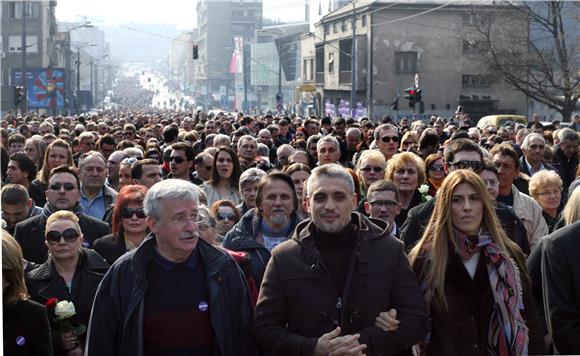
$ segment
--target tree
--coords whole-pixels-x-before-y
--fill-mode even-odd
[[[561,113],[563,121],[569,121],[580,98],[579,38],[577,26],[580,9],[579,3],[564,1],[554,1],[534,2],[518,1],[500,3],[494,7],[476,7],[472,14],[477,19],[461,30],[461,37],[467,47],[470,59],[481,61],[487,68],[489,77],[499,75],[504,81],[530,98],[544,104]]]

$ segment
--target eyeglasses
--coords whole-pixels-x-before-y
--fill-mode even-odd
[[[80,233],[73,228],[67,228],[69,229],[65,229],[62,233],[58,231],[53,230],[46,233],[45,237],[48,243],[53,244],[60,242],[61,238],[62,237],[65,241],[66,242],[71,243],[76,241],[80,235]]]
[[[187,160],[183,157],[177,156],[173,156],[169,158],[169,161],[172,162],[174,161],[175,163],[180,164],[186,161]]]
[[[231,221],[235,221],[235,215],[233,214],[226,214],[218,213],[216,217],[218,221],[219,220],[221,221],[226,220]]]
[[[202,217],[196,213],[197,214],[179,216],[172,218],[161,218],[161,220],[163,220],[171,222],[176,224],[183,225],[187,224],[189,222],[193,222],[196,224],[198,224],[203,221]]]
[[[385,170],[381,167],[364,167],[360,170],[366,173],[371,172],[371,171],[375,173],[379,173]]]
[[[398,205],[399,203],[400,202],[389,200],[379,200],[375,201],[369,202],[370,205],[381,207],[393,207]]]
[[[435,172],[440,172],[444,170],[444,166],[440,165],[433,165],[429,167],[429,170]]]
[[[124,218],[129,219],[133,217],[135,215],[140,219],[146,218],[146,215],[143,208],[139,208],[135,209],[125,207],[121,209],[121,216]]]
[[[383,136],[381,139],[382,142],[387,143],[391,142],[391,141],[395,143],[399,142],[399,137],[397,136]]]
[[[52,183],[54,184],[50,185],[50,189],[56,191],[60,191],[62,187],[63,189],[64,187],[65,191],[71,191],[76,189],[78,187],[72,183],[67,182],[65,183]]]
[[[482,172],[484,167],[481,161],[473,161],[461,160],[463,161],[459,161],[451,163],[450,165],[457,168],[458,169],[471,169],[476,173],[480,173]]]

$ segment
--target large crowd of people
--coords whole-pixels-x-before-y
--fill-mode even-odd
[[[460,112],[453,118],[432,117],[429,121],[384,118],[379,120],[288,115],[157,111],[137,108],[149,100],[146,95],[124,110],[106,110],[77,116],[9,115],[1,120],[1,179],[4,354],[9,355],[363,355],[477,355],[580,354],[580,184],[579,149],[580,115],[574,115],[568,124],[542,124],[535,114],[527,125],[474,127]],[[62,316],[62,301],[73,303],[73,311]]]

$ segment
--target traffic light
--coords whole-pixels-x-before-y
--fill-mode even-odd
[[[197,44],[193,44],[192,49],[192,56],[193,60],[197,60],[198,58],[198,46]]]
[[[405,92],[405,96],[403,97],[409,101],[409,105],[410,107],[414,107],[416,102],[415,99],[416,91],[414,87],[410,88],[408,88],[404,90]]]
[[[17,106],[21,104],[24,98],[24,88],[21,86],[15,86],[14,89],[14,104]]]

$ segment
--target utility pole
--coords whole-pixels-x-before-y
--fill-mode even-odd
[[[94,94],[93,87],[94,89],[93,71],[93,61],[91,58],[90,67],[90,85],[91,103],[89,104],[92,108],[94,101]]]
[[[351,100],[350,98],[351,104],[351,116],[353,119],[355,115],[356,101],[356,57],[357,59],[356,52],[356,11],[355,0],[353,0],[352,3],[353,6],[352,11],[352,37],[351,60]]]
[[[80,89],[80,47],[77,47],[77,94],[76,111],[77,115],[79,113],[81,108],[80,95],[81,90]]]
[[[21,108],[21,113],[23,117],[27,109],[28,100],[27,91],[27,78],[26,71],[27,73],[26,62],[27,45],[26,42],[26,1],[24,0],[22,2],[22,27],[21,46],[22,54],[21,73],[22,89],[23,87],[24,99],[20,102]]]

